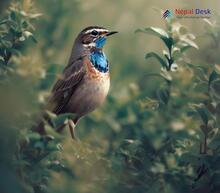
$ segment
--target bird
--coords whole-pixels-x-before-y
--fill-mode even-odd
[[[52,88],[51,94],[46,105],[45,106],[45,110],[53,113],[57,115],[65,113],[70,113],[74,115],[57,128],[55,129],[58,131],[62,130],[68,124],[70,131],[72,139],[76,139],[75,127],[80,119],[84,116],[93,111],[97,108],[103,104],[109,91],[110,86],[110,82],[109,63],[107,58],[103,50],[104,45],[106,44],[106,40],[112,35],[118,33],[117,31],[111,31],[103,27],[95,26],[89,26],[84,29],[79,33],[74,42],[67,66],[64,69],[60,77],[56,82]],[[41,120],[34,128],[34,130],[43,133],[45,132],[44,125],[44,121]],[[49,122],[48,116],[44,113],[44,120],[47,120]]]

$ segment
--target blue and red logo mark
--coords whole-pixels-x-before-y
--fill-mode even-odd
[[[162,17],[165,18],[163,19],[169,18],[173,16],[175,16],[179,18],[207,18],[211,17],[211,10],[209,9],[201,9],[198,8],[194,9],[175,9],[173,12],[169,10],[167,10],[164,12]]]
[[[172,17],[172,12],[170,10],[166,10],[163,14],[163,18],[165,19],[166,18]]]

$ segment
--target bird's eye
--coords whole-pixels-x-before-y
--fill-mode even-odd
[[[98,33],[96,30],[94,30],[90,33],[95,36],[99,34]]]

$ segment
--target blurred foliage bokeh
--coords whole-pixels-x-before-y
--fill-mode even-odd
[[[220,193],[220,53],[220,9],[218,1],[188,1],[184,0],[164,2],[159,1],[132,0],[112,1],[92,0],[20,0],[14,1],[0,0],[0,193],[7,193],[75,193],[155,193],[159,192],[166,193]],[[42,136],[31,129],[45,104],[51,88],[58,76],[67,63],[75,35],[85,27],[91,25],[97,25],[121,32],[109,41],[104,49],[111,65],[111,89],[107,99],[103,106],[81,120],[76,129],[80,141],[73,141],[67,129],[58,134],[50,125],[46,125],[46,135]],[[209,8],[213,11],[210,19],[190,19],[162,18],[162,10],[180,8],[198,8]],[[51,115],[54,123],[64,120],[66,116],[59,116]]]

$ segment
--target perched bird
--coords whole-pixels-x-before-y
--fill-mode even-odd
[[[62,74],[61,78],[58,79],[53,88],[46,109],[58,115],[64,113],[72,113],[75,115],[69,119],[65,124],[69,126],[72,138],[75,138],[75,127],[80,118],[85,115],[91,112],[101,105],[104,101],[108,93],[110,85],[109,63],[103,51],[103,47],[105,44],[108,37],[118,32],[115,31],[110,31],[105,28],[96,26],[91,26],[82,30],[77,37],[74,43],[69,61]],[[44,125],[42,121],[33,129],[39,132],[44,132]],[[63,124],[56,130],[61,130],[65,125]]]

